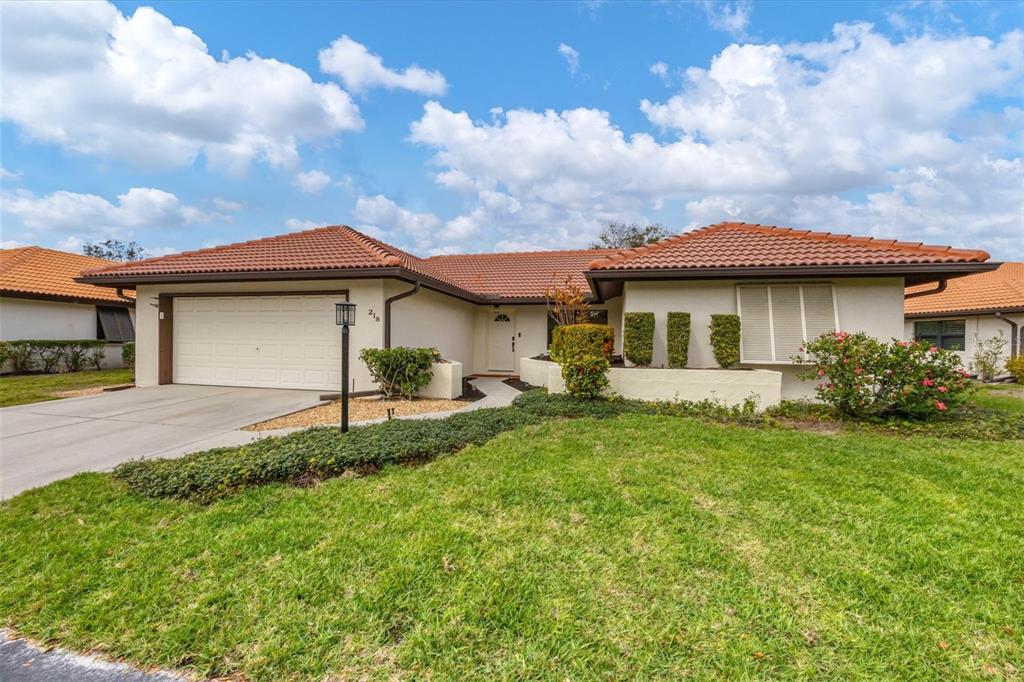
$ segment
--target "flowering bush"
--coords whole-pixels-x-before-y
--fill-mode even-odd
[[[851,334],[840,331],[827,333],[805,345],[814,371],[809,375],[818,380],[817,392],[820,398],[846,414],[859,417],[892,414],[901,414],[914,417],[929,417],[946,412],[962,402],[968,389],[968,373],[961,368],[959,359],[953,352],[941,350],[924,341],[914,342],[895,340],[887,344],[862,333]]]
[[[567,392],[571,395],[578,398],[598,398],[609,383],[607,376],[610,364],[604,356],[585,355],[567,359],[562,365],[562,376],[565,382]]]

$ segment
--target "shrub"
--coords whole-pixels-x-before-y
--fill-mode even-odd
[[[121,356],[124,367],[131,369],[135,369],[135,343],[131,342],[127,343],[124,343],[121,349]]]
[[[734,314],[713,314],[711,318],[710,331],[710,339],[714,356],[720,367],[728,368],[737,363],[740,358],[741,323],[739,316]]]
[[[669,368],[686,368],[688,361],[688,349],[690,337],[690,314],[685,312],[668,312],[667,317],[667,351]]]
[[[653,349],[655,325],[655,317],[653,312],[630,312],[624,314],[623,341],[623,353],[625,358],[635,365],[644,366],[649,366],[653,359]]]
[[[25,372],[33,370],[36,365],[35,352],[30,341],[17,340],[15,341],[6,342],[7,353],[11,366],[12,371],[19,372]]]
[[[610,365],[608,359],[603,356],[585,355],[571,358],[562,363],[562,377],[565,382],[567,392],[574,397],[591,399],[600,397],[602,393],[609,383],[607,376]]]
[[[385,398],[401,397],[410,400],[431,381],[432,376],[431,365],[442,358],[436,348],[395,347],[384,349],[366,348],[361,351],[359,357],[367,366],[373,379],[379,386]]]
[[[586,323],[555,327],[552,333],[551,358],[559,363],[583,356],[597,356],[610,358],[612,353],[614,341],[614,329],[607,325]]]
[[[11,360],[12,354],[9,342],[0,341],[0,371],[6,365],[9,360]]]
[[[105,342],[96,340],[80,340],[67,342],[64,349],[64,368],[68,371],[73,372],[82,371],[88,364],[100,370]],[[98,352],[99,358],[95,358]]]
[[[150,459],[125,462],[114,469],[114,477],[122,481],[134,492],[149,497],[209,502],[245,488],[273,482],[298,481],[336,476],[350,470],[373,469],[384,465],[427,460],[456,451],[468,445],[483,444],[500,433],[540,421],[539,417],[524,410],[507,407],[483,409],[452,415],[444,419],[393,420],[381,423],[355,427],[346,435],[331,427],[309,429],[278,438],[265,438],[239,447],[219,448],[172,459]]]
[[[979,379],[984,382],[991,382],[999,373],[999,366],[1002,356],[1003,349],[1006,344],[1005,333],[1001,329],[997,335],[983,340],[975,333],[974,338],[976,350],[971,362],[971,369],[977,374]]]
[[[43,373],[51,373],[59,371],[67,353],[67,343],[48,341],[30,341],[34,353],[41,366]]]
[[[100,344],[89,349],[86,357],[86,361],[89,366],[98,371],[102,368],[103,361],[105,360],[105,343]]]
[[[553,283],[545,289],[544,294],[549,317],[559,326],[572,325],[588,322],[589,318],[589,304],[587,300],[587,291],[570,275],[566,275],[564,279]]]
[[[813,376],[820,380],[816,390],[820,398],[844,414],[859,417],[900,414],[916,418],[935,416],[949,410],[963,401],[968,390],[967,373],[961,369],[959,359],[953,352],[940,350],[924,341],[914,342],[894,340],[887,345],[861,332],[852,334],[840,331],[827,333],[805,346],[814,368]]]
[[[1006,368],[1018,383],[1024,384],[1024,355],[1019,355],[1006,361]]]

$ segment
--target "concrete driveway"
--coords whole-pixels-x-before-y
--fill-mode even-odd
[[[318,391],[176,385],[154,386],[0,409],[0,499],[6,499],[22,491],[85,471],[105,471],[126,460],[147,457],[170,457],[218,446],[241,444],[259,436],[256,432],[240,431],[240,427],[320,404]]]

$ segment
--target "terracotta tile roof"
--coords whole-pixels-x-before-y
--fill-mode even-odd
[[[605,256],[618,252],[611,249],[590,249],[540,252],[494,253],[436,256],[426,259],[428,264],[458,286],[484,296],[499,298],[534,298],[543,297],[545,289],[569,275],[585,291],[590,288],[583,273],[595,257]]]
[[[0,250],[0,295],[26,295],[72,301],[77,300],[93,302],[125,302],[117,296],[115,289],[80,283],[73,280],[84,270],[113,265],[108,260],[32,246]],[[124,292],[129,296],[134,296],[133,292]]]
[[[955,249],[893,240],[853,236],[752,224],[723,222],[674,236],[646,246],[628,250],[591,262],[589,267],[594,270],[680,269],[695,268],[770,267],[847,265],[882,265],[952,263],[985,261],[990,256],[984,251]]]
[[[945,290],[939,293],[905,299],[905,314],[912,315],[975,312],[991,312],[1011,310],[1024,310],[1024,263],[1008,262],[1000,265],[996,270],[950,279]],[[907,287],[907,294],[936,288],[934,284]]]

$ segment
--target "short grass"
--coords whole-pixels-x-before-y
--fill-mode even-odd
[[[332,479],[314,488],[267,485],[207,506],[131,497],[106,474],[80,475],[0,504],[0,621],[24,634],[78,649],[97,649],[143,664],[189,668],[203,675],[239,673],[251,680],[406,679],[993,679],[1024,672],[1024,454],[1020,441],[982,442],[748,429],[672,417],[631,415],[607,420],[553,421],[504,434],[485,445],[417,467],[393,467],[367,478]]]
[[[1009,384],[983,385],[971,396],[970,401],[976,404],[990,409],[1003,411],[1011,414],[1024,415],[1024,386],[1015,383]]]
[[[0,407],[5,407],[57,399],[56,392],[129,383],[133,382],[133,369],[106,369],[55,374],[35,374],[0,377]]]

